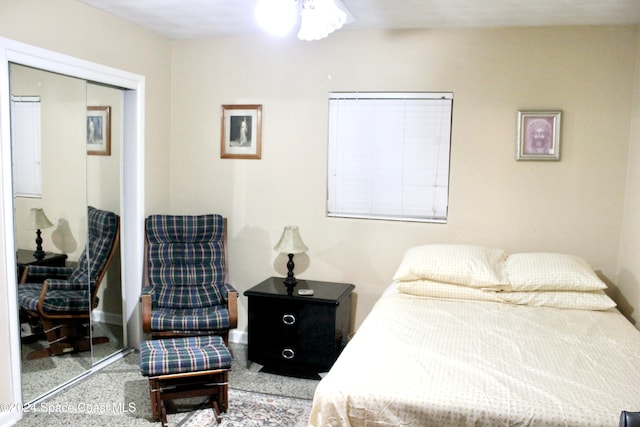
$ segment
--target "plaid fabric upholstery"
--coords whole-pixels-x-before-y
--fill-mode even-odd
[[[46,279],[56,278],[61,279],[67,279],[71,275],[73,271],[73,267],[51,266],[29,265],[28,270],[28,275],[30,280],[36,280],[43,281]]]
[[[163,331],[196,331],[217,330],[226,329],[230,326],[228,309],[223,305],[191,309],[173,309],[159,308],[153,311],[151,315],[151,324],[152,330]]]
[[[229,328],[229,314],[223,306],[226,302],[227,290],[224,283],[225,259],[223,216],[210,214],[197,216],[183,215],[152,215],[147,218],[146,226],[147,248],[147,262],[149,285],[145,290],[151,294],[152,304],[152,330],[216,330]]]
[[[87,282],[72,282],[68,280],[52,279],[47,279],[48,286],[48,290],[87,290]]]
[[[55,279],[46,279],[49,286],[43,305],[44,312],[86,312],[90,309],[91,297],[96,288],[98,278],[106,262],[118,228],[118,218],[115,213],[101,210],[88,206],[88,244],[80,257],[76,268],[72,270],[67,280]],[[25,283],[18,286],[18,300],[21,307],[30,310],[36,310],[42,285]],[[53,267],[29,266],[29,278],[36,274],[41,277],[49,273],[53,277],[63,277],[63,273],[69,273],[70,269],[66,267]],[[90,292],[87,287],[87,283],[90,283]]]
[[[106,262],[116,234],[118,225],[118,218],[115,213],[106,211],[99,210],[90,206],[88,208],[88,245],[82,253],[78,261],[78,265],[68,279],[70,282],[87,282],[90,277],[92,295],[97,283],[98,276],[103,269]]]
[[[140,366],[143,376],[153,376],[219,369],[231,369],[232,357],[220,336],[196,336],[194,337],[163,339],[159,340],[148,340],[141,343],[140,354]]]
[[[65,312],[88,312],[90,308],[90,301],[89,294],[86,282],[82,290],[66,289],[48,290],[43,305],[44,312],[55,312],[60,311],[60,307],[63,307]],[[42,284],[34,284],[26,283],[19,285],[19,293],[18,297],[20,306],[29,310],[36,311],[42,287]]]
[[[215,282],[210,282],[206,284],[200,283],[193,283],[190,287],[186,284],[178,284],[174,282],[173,284],[167,284],[155,287],[155,300],[157,308],[177,308],[184,309],[209,307],[221,304],[225,301],[220,288]],[[178,275],[176,282],[183,281],[185,277]]]

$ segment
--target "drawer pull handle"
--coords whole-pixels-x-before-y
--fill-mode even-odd
[[[283,323],[287,325],[293,325],[296,321],[296,319],[294,315],[292,314],[284,314],[282,318]]]
[[[282,355],[284,359],[288,359],[289,360],[294,358],[295,354],[293,349],[289,348],[286,348],[282,350]]]

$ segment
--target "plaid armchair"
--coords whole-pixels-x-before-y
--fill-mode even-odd
[[[25,314],[32,326],[36,325],[41,327],[49,344],[47,348],[29,353],[26,358],[33,359],[72,352],[89,350],[91,342],[100,344],[109,340],[105,337],[94,337],[92,342],[89,337],[90,312],[98,306],[97,291],[117,250],[119,239],[119,217],[115,213],[101,210],[88,206],[88,242],[79,259],[76,267],[27,266],[21,278],[21,283],[18,287],[18,299],[21,312]]]
[[[141,297],[143,332],[151,333],[154,338],[172,336],[219,335],[228,343],[228,332],[237,326],[237,293],[228,283],[228,268],[226,219],[219,215],[210,214],[197,216],[183,215],[151,215],[146,219],[145,283]]]

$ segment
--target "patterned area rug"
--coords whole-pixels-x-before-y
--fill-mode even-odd
[[[310,400],[287,397],[229,389],[229,408],[226,414],[223,414],[220,426],[229,427],[306,427],[312,405]],[[182,427],[193,427],[216,426],[214,413],[211,409],[204,409],[193,412],[178,425]]]

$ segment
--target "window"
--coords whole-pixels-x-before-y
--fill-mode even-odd
[[[329,95],[328,211],[328,216],[446,223],[448,204],[449,164],[453,93],[333,93]]]
[[[40,96],[15,96],[11,95],[11,130],[13,173],[14,196],[27,197],[37,198],[41,197],[41,127]]]

